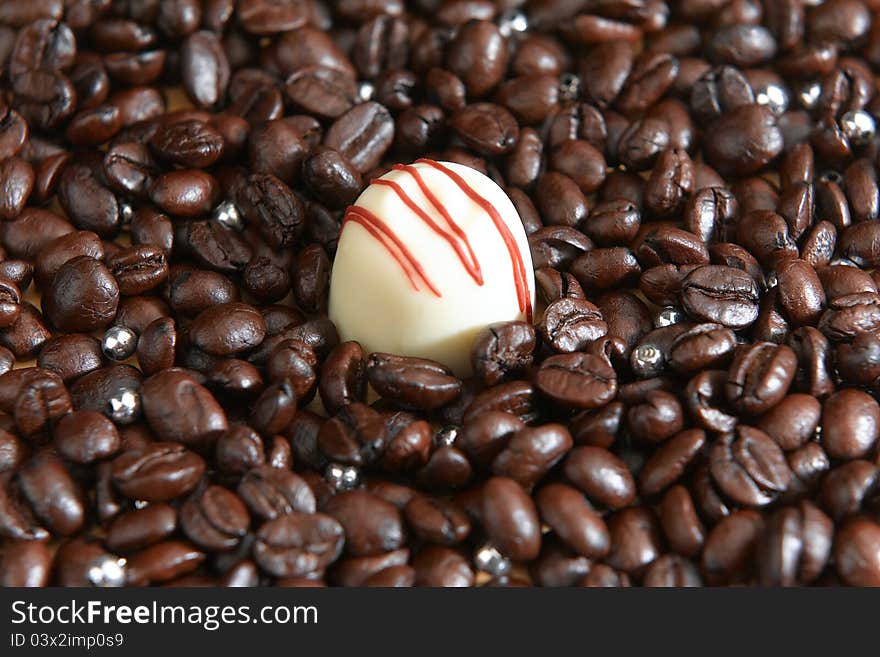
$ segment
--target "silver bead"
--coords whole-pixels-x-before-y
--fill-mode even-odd
[[[759,88],[756,92],[755,96],[757,104],[766,106],[776,115],[781,115],[787,110],[789,102],[788,94],[785,88],[778,84],[774,83],[770,83]]]
[[[642,344],[633,350],[631,356],[631,366],[634,374],[639,378],[650,378],[658,375],[663,371],[664,359],[661,350],[652,344]]]
[[[490,544],[485,544],[477,549],[474,554],[474,564],[477,570],[488,573],[494,577],[504,576],[511,571],[511,561],[506,557],[494,546]]]
[[[120,221],[122,228],[128,228],[134,215],[134,209],[129,203],[125,202],[121,202],[119,206],[119,211]]]
[[[325,480],[337,491],[353,490],[359,485],[360,479],[360,473],[356,467],[349,465],[344,465],[336,463],[332,463],[327,466],[325,473]]]
[[[133,506],[138,510],[143,509],[149,506],[149,502],[145,500],[136,500],[133,502]]]
[[[116,325],[118,326],[111,326],[104,334],[101,345],[102,351],[107,358],[117,361],[122,361],[132,356],[135,352],[137,347],[138,337],[136,333],[128,327]]]
[[[118,424],[129,424],[135,421],[139,417],[141,410],[141,400],[139,392],[129,388],[120,388],[109,398],[107,413],[111,420]]]
[[[575,100],[579,98],[581,93],[581,80],[577,75],[570,73],[563,73],[559,78],[559,95],[561,100]]]
[[[218,204],[214,210],[212,215],[214,220],[225,227],[234,230],[239,231],[244,228],[244,223],[238,208],[232,201],[227,200]]]
[[[440,428],[434,435],[433,439],[434,443],[437,447],[450,446],[454,444],[458,436],[459,429],[455,426],[449,425]]]
[[[771,272],[765,276],[764,285],[765,292],[775,288],[778,284],[778,280],[777,276],[775,272]]]
[[[369,81],[362,81],[358,83],[357,92],[357,96],[360,102],[366,102],[373,99],[375,92],[375,87],[373,83]]]
[[[654,318],[654,328],[660,328],[677,324],[683,321],[685,317],[684,313],[679,309],[672,306],[668,306],[661,309]]]
[[[515,33],[521,33],[527,31],[529,26],[528,22],[528,18],[524,12],[514,8],[505,11],[500,14],[496,21],[500,34],[506,38],[511,36]]]
[[[840,122],[841,131],[850,143],[855,146],[860,146],[865,144],[874,137],[876,126],[874,119],[868,112],[862,110],[848,111],[841,117]]]
[[[798,99],[802,107],[807,110],[813,110],[817,106],[819,98],[821,94],[821,86],[819,82],[815,81],[811,81],[804,84],[798,93]]]
[[[118,558],[112,555],[108,554],[103,556],[91,564],[88,569],[86,575],[89,582],[95,587],[110,588],[120,587],[124,586],[126,582],[127,560],[124,558]]]

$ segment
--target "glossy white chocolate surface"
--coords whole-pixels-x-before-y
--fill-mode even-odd
[[[418,162],[415,166],[430,190],[465,234],[481,270],[483,283],[478,285],[451,245],[412,210],[391,187],[372,183],[354,203],[375,215],[403,242],[441,296],[435,294],[416,276],[416,290],[400,263],[381,242],[358,222],[347,220],[340,236],[331,277],[329,313],[343,340],[357,340],[367,353],[378,351],[433,359],[451,367],[459,376],[470,373],[470,351],[474,336],[491,323],[527,318],[520,309],[511,256],[501,234],[487,211],[463,192],[450,177],[427,164]],[[463,165],[443,162],[497,209],[512,235],[524,267],[530,305],[534,309],[535,285],[527,238],[517,211],[502,189],[482,173]],[[398,183],[408,196],[441,227],[449,226],[437,208],[428,200],[411,174],[397,169],[381,177]]]

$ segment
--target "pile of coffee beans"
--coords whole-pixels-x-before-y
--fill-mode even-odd
[[[455,586],[880,585],[880,231],[879,136],[880,1],[866,0],[28,0],[0,5],[0,585]],[[511,195],[529,236],[541,306],[534,325],[518,321],[487,328],[472,345],[473,377],[462,380],[438,363],[392,354],[372,354],[340,338],[326,314],[329,276],[344,210],[373,178],[419,156],[459,162],[487,173]]]

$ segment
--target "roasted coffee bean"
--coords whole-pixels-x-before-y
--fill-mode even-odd
[[[541,543],[540,523],[537,510],[533,501],[515,481],[504,477],[493,477],[487,481],[483,488],[482,520],[489,539],[496,545],[503,554],[514,560],[531,560],[538,556]]]
[[[822,405],[821,439],[823,447],[833,459],[853,459],[865,457],[871,450],[880,435],[880,408],[874,398],[862,391],[853,389],[842,389],[827,398]]]
[[[493,23],[486,21],[472,21],[461,27],[449,47],[449,54],[446,62],[449,70],[460,77],[472,97],[483,97],[502,80],[507,57],[507,45],[498,28]]]
[[[758,429],[744,425],[738,425],[734,432],[722,435],[712,447],[709,456],[710,471],[713,479],[723,493],[738,504],[755,507],[765,506],[786,490],[791,482],[792,474],[778,445],[766,434]]]
[[[66,383],[101,367],[104,363],[104,356],[101,352],[101,345],[93,337],[79,333],[59,336],[46,341],[43,345],[37,358],[38,366],[56,373]]]
[[[706,441],[705,433],[698,429],[688,429],[671,438],[650,457],[639,474],[639,486],[643,495],[652,496],[661,492],[669,486],[679,480],[701,451]]]
[[[471,352],[471,362],[475,372],[487,385],[493,385],[508,376],[520,373],[532,364],[536,341],[536,334],[532,325],[524,322],[509,322],[491,326],[480,333],[474,341]]]
[[[607,326],[598,308],[586,299],[568,298],[562,298],[550,304],[545,311],[544,316],[537,326],[543,338],[559,352],[568,353],[582,350],[589,343],[604,336],[607,332]]]
[[[654,390],[649,392],[641,403],[632,405],[628,410],[627,417],[627,426],[631,434],[638,439],[656,443],[662,442],[681,430],[683,426],[683,412],[681,406],[675,396],[662,390]]]
[[[595,248],[580,256],[572,263],[571,271],[585,290],[603,290],[615,287],[624,287],[635,280],[641,270],[638,260],[635,255],[629,248],[622,247]]]
[[[387,109],[376,102],[367,102],[355,106],[337,119],[328,129],[324,138],[324,145],[337,151],[349,160],[356,170],[362,174],[374,168],[392,143],[394,135],[394,122]]]
[[[321,570],[333,562],[340,556],[345,538],[344,529],[335,519],[322,513],[308,514],[294,512],[269,521],[262,525],[257,533],[253,550],[254,558],[259,566],[276,577],[289,577],[305,575]]]
[[[51,570],[52,556],[49,550],[44,543],[36,541],[10,541],[0,553],[0,583],[5,587],[43,587],[48,584]]]
[[[459,552],[444,546],[428,546],[420,550],[413,559],[412,566],[415,570],[415,586],[425,586],[462,587],[473,586],[475,575],[468,562]]]
[[[302,232],[304,225],[304,210],[301,202],[283,182],[271,174],[254,174],[249,176],[236,195],[237,202],[246,221],[257,228],[270,247],[277,249],[291,246]]]
[[[16,475],[17,484],[35,516],[49,529],[58,535],[67,536],[75,533],[83,527],[86,521],[86,505],[84,496],[79,486],[60,459],[48,453],[41,453],[32,457],[21,466]]]
[[[175,540],[168,540],[154,545],[130,557],[128,561],[127,576],[128,582],[136,587],[154,583],[168,581],[197,569],[207,556],[187,542]]]
[[[535,384],[537,389],[556,403],[572,407],[589,409],[600,407],[612,400],[617,392],[617,378],[614,370],[608,362],[597,356],[581,353],[555,355],[546,359],[535,374]]]
[[[722,116],[709,128],[714,138],[704,143],[707,161],[722,174],[748,175],[759,170],[779,155],[783,147],[782,137],[775,117],[771,111],[765,107],[756,104],[741,106]]]
[[[127,511],[117,516],[108,527],[106,542],[108,549],[124,553],[144,548],[157,543],[171,536],[177,528],[178,516],[177,510],[168,504],[160,503],[153,503],[141,508]]]
[[[622,508],[632,503],[636,495],[636,486],[631,474],[623,461],[606,449],[592,446],[584,446],[573,449],[566,459],[563,468],[566,477],[596,504],[613,509]]]
[[[496,156],[510,152],[517,143],[519,136],[519,128],[516,120],[513,115],[501,106],[490,103],[474,103],[467,106],[458,111],[450,117],[450,127],[462,141],[481,155]]]
[[[704,574],[710,584],[731,583],[744,581],[752,574],[755,555],[759,538],[764,528],[764,521],[758,513],[750,510],[739,510],[721,520],[707,536],[701,561]]]
[[[126,296],[143,294],[161,285],[167,277],[169,269],[165,252],[160,248],[152,246],[134,246],[120,251],[106,258],[107,265],[117,282],[121,294]]]
[[[466,513],[453,502],[419,495],[412,498],[404,510],[405,517],[409,526],[419,537],[428,542],[444,545],[455,545],[466,539],[471,530],[471,523]]]
[[[791,385],[797,365],[796,355],[790,347],[764,342],[758,342],[737,352],[731,365],[726,388],[727,398],[733,406],[744,413],[755,414],[765,412],[782,400]]]
[[[156,442],[143,447],[123,452],[113,460],[112,479],[114,486],[122,493],[131,499],[152,502],[162,502],[171,500],[187,493],[197,485],[205,470],[205,463],[201,457],[180,445],[172,443]]]
[[[596,513],[578,490],[563,484],[550,484],[540,489],[536,495],[536,503],[542,519],[548,524],[564,543],[583,556],[592,558],[604,556],[610,548],[610,538],[607,527],[601,517]]]
[[[76,226],[81,229],[93,231],[103,237],[113,236],[118,230],[120,221],[120,209],[119,202],[111,190],[102,184],[93,168],[86,163],[72,162],[65,167],[59,181],[57,193],[60,204]]]
[[[780,509],[768,521],[758,545],[757,560],[760,580],[764,586],[792,586],[800,582],[808,583],[814,581],[823,570],[831,552],[833,527],[831,520],[812,503],[805,501],[796,506]]]
[[[150,200],[164,211],[172,215],[183,217],[197,217],[207,213],[215,206],[219,193],[219,185],[216,179],[209,174],[197,169],[181,169],[160,175],[155,178],[150,186],[149,193]]]
[[[227,550],[235,547],[246,533],[250,519],[244,504],[238,496],[222,486],[214,485],[196,493],[184,502],[180,508],[180,522],[181,528],[188,538],[201,547],[213,550]]]
[[[382,416],[374,410],[361,403],[357,402],[345,406],[322,426],[318,436],[318,444],[324,455],[330,459],[353,465],[359,465],[376,461],[386,446],[387,436]]]
[[[150,427],[162,440],[178,442],[189,445],[209,445],[214,443],[219,435],[228,429],[226,414],[208,390],[182,370],[168,369],[155,374],[144,381],[142,392],[144,414]]]
[[[573,443],[570,433],[560,424],[547,424],[542,426],[521,428],[515,432],[501,449],[492,462],[491,469],[495,474],[513,479],[525,488],[531,488],[560,461],[571,448]]]
[[[217,103],[224,96],[230,77],[230,66],[225,52],[218,36],[208,31],[201,31],[190,34],[181,44],[180,53],[181,78],[185,90],[194,103],[202,107],[209,107]]]
[[[55,444],[59,454],[72,462],[86,464],[114,456],[121,446],[121,440],[116,426],[102,414],[94,411],[82,410],[69,413],[61,418],[54,429]]]
[[[353,556],[368,556],[398,549],[405,538],[401,515],[395,506],[366,491],[347,491],[334,496],[324,508],[324,512],[335,518],[342,526],[345,532],[346,540],[345,550]]]
[[[608,522],[608,527],[611,539],[611,549],[605,560],[611,566],[626,573],[636,575],[641,574],[650,563],[660,556],[660,542],[659,529],[654,514],[644,507],[631,507],[614,513]]]
[[[879,581],[877,575],[878,561],[876,548],[880,537],[880,525],[865,518],[856,518],[849,521],[837,532],[834,548],[834,557],[837,571],[846,583],[855,586],[876,586]]]
[[[449,369],[436,362],[423,359],[394,356],[390,354],[374,353],[369,358],[366,365],[369,382],[378,393],[386,398],[405,405],[423,409],[435,408],[449,403],[459,395],[461,390],[461,382],[453,375]]]
[[[786,452],[802,446],[813,437],[820,420],[821,406],[815,398],[808,395],[795,393],[787,396],[761,417],[756,426],[765,432]]]
[[[681,292],[681,302],[685,310],[697,319],[708,322],[715,321],[734,330],[747,327],[757,319],[759,294],[754,280],[743,271],[732,267],[717,265],[706,265],[696,269],[683,278]]]

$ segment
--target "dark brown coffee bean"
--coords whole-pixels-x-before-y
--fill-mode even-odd
[[[121,446],[121,440],[115,425],[101,413],[87,410],[80,410],[63,416],[55,427],[55,444],[60,454],[67,459],[76,463],[86,464],[114,456]]]
[[[515,481],[504,477],[494,477],[487,481],[483,488],[482,518],[488,537],[507,556],[515,560],[531,560],[538,556],[541,544],[540,523],[537,510],[531,499]]]
[[[592,446],[584,446],[573,449],[566,459],[563,468],[566,477],[596,504],[613,509],[622,508],[632,503],[636,495],[636,484],[624,462],[606,449]]]
[[[764,527],[763,518],[756,512],[749,510],[740,510],[721,520],[708,534],[701,561],[704,573],[708,583],[713,584],[730,583],[743,581],[752,575],[757,544]]]
[[[109,526],[107,531],[106,546],[112,550],[124,553],[145,548],[161,541],[171,536],[177,528],[178,515],[177,510],[168,504],[160,503],[152,503],[140,509],[134,509],[118,515]]]
[[[202,107],[209,107],[216,104],[224,96],[230,77],[230,66],[225,52],[217,35],[207,31],[191,33],[180,46],[181,77],[185,91],[192,101]]]
[[[607,527],[601,517],[597,514],[579,491],[565,484],[550,484],[540,489],[536,495],[536,503],[542,518],[566,544],[579,554],[592,558],[604,556],[610,548],[610,538]]]
[[[573,442],[571,436],[566,428],[558,424],[546,424],[541,426],[522,428],[515,432],[501,449],[492,462],[491,469],[495,474],[513,479],[526,489],[530,488],[543,478],[565,455],[571,449]]]
[[[830,519],[812,503],[805,501],[796,506],[780,509],[768,521],[758,546],[757,557],[759,578],[763,585],[774,586],[792,586],[800,582],[809,583],[815,580],[823,570],[831,552],[833,525]]]
[[[143,382],[142,395],[144,414],[151,428],[162,440],[179,442],[189,445],[209,445],[214,443],[220,434],[228,429],[226,414],[209,391],[182,370],[171,369],[155,374]]]
[[[266,522],[258,531],[254,548],[254,558],[260,567],[276,577],[288,577],[304,575],[321,570],[337,559],[341,553],[345,539],[344,528],[330,516],[320,513],[310,515],[294,512]]]
[[[81,529],[86,521],[86,508],[85,499],[80,488],[60,459],[48,453],[42,453],[34,456],[23,464],[15,477],[23,497],[28,503],[34,514],[45,526],[58,535],[67,536],[75,533]]]
[[[757,507],[764,506],[772,502],[777,496],[785,491],[791,482],[792,474],[778,445],[762,431],[740,424],[733,433],[723,435],[710,450],[709,460],[712,477],[724,494],[739,504]]]
[[[10,541],[0,553],[0,584],[5,587],[43,587],[48,584],[51,571],[52,555],[44,543],[36,541]]]
[[[200,170],[192,169],[186,169],[169,172],[156,177],[150,188],[150,200],[167,213],[182,217],[197,217],[210,211],[215,204],[219,195],[219,186],[217,180],[211,175]]]
[[[509,322],[491,326],[480,333],[474,341],[471,351],[471,362],[475,372],[487,385],[493,385],[508,376],[520,373],[532,364],[536,341],[536,334],[532,325],[524,322]]]
[[[389,354],[373,353],[367,361],[367,374],[371,385],[384,397],[406,405],[424,409],[436,408],[450,402],[461,393],[461,382],[453,376],[448,368],[429,360],[396,356]]]
[[[187,537],[202,548],[212,550],[227,550],[235,547],[246,533],[250,519],[244,504],[239,497],[227,489],[214,485],[197,492],[183,503],[180,509],[180,526]]]
[[[852,459],[865,457],[871,450],[880,435],[880,408],[874,398],[862,391],[853,389],[842,389],[827,398],[822,407],[822,443],[829,456],[838,459]]]
[[[246,221],[257,228],[269,246],[275,249],[292,246],[304,228],[304,209],[300,201],[286,184],[271,174],[253,174],[247,178],[246,182],[238,191],[236,196],[238,204]]]
[[[660,542],[659,529],[654,514],[644,507],[633,507],[616,512],[611,517],[608,524],[611,541],[611,550],[606,558],[609,566],[633,575],[641,574],[650,563],[660,556]]]
[[[145,447],[124,452],[113,460],[112,480],[118,490],[131,499],[155,502],[164,502],[181,496],[193,489],[198,483],[205,469],[205,463],[198,455],[177,444],[160,442],[151,444]]]
[[[754,415],[767,411],[783,399],[792,382],[797,364],[796,356],[790,347],[764,342],[758,342],[737,352],[731,365],[726,390],[728,400],[740,411]]]
[[[394,135],[394,122],[387,109],[376,102],[367,102],[355,106],[337,119],[329,128],[324,138],[324,145],[337,151],[349,160],[358,172],[362,174],[374,168],[392,143]]]
[[[538,370],[535,376],[535,384],[538,390],[554,401],[562,404],[579,408],[596,408],[602,406],[612,400],[617,390],[617,381],[615,372],[608,362],[601,358],[590,354],[577,353],[556,355],[546,359]]]
[[[760,105],[743,105],[720,118],[710,129],[715,138],[705,142],[706,156],[710,164],[722,173],[732,173],[738,175],[747,175],[760,169],[775,158],[782,151],[783,143],[775,118],[770,110]]]
[[[501,106],[490,103],[473,103],[456,112],[450,119],[450,126],[464,143],[482,155],[497,156],[510,152],[516,144],[519,138],[519,128],[516,120],[513,115]]]
[[[450,45],[446,62],[449,69],[461,78],[471,96],[476,98],[484,96],[502,80],[507,57],[507,49],[506,42],[495,25],[487,21],[473,21],[462,26]]]
[[[419,586],[466,587],[473,586],[475,575],[468,562],[459,552],[444,546],[428,546],[420,550],[413,560],[412,565],[416,572],[415,584]]]
[[[732,267],[716,265],[707,265],[698,268],[689,273],[682,282],[681,301],[685,310],[697,319],[709,322],[714,321],[733,329],[742,329],[757,320],[759,295],[755,282],[747,273]]]

